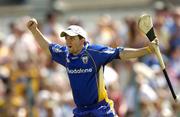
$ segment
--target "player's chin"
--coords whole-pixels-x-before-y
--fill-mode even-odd
[[[73,53],[73,49],[72,48],[68,48],[69,52],[72,53]]]

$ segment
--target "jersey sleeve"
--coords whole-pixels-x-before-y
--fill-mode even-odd
[[[66,65],[66,47],[64,46],[62,46],[58,44],[52,43],[53,44],[49,44],[49,49],[51,54],[52,60],[53,60],[60,64],[64,66]]]
[[[93,47],[92,48],[94,52],[92,52],[97,54],[94,54],[94,58],[96,62],[97,60],[97,63],[101,65],[105,65],[110,62],[114,59],[120,59],[119,54],[125,49],[122,47],[113,48],[106,46],[97,45]]]
[[[102,58],[103,65],[104,65],[110,62],[114,59],[120,59],[119,55],[121,51],[123,51],[124,48],[122,47],[112,48],[108,47],[104,47],[103,49],[102,47],[102,50],[100,54],[101,60]]]

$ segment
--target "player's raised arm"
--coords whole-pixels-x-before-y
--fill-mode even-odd
[[[124,49],[119,55],[122,60],[126,60],[134,58],[141,57],[148,54],[154,53],[155,50],[153,49],[153,45],[154,47],[159,45],[159,41],[156,39],[150,43],[149,46],[141,48],[136,49],[134,48],[124,48]]]
[[[33,18],[31,19],[27,22],[27,27],[32,33],[34,37],[42,49],[49,55],[50,55],[49,48],[49,44],[51,43],[50,40],[49,40],[42,34],[38,28],[37,29],[38,24],[36,19]]]

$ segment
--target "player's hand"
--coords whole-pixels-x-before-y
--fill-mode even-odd
[[[36,29],[38,25],[37,20],[34,18],[30,19],[27,23],[27,28],[30,30]]]
[[[149,45],[150,46],[148,46],[152,53],[155,53],[155,51],[158,47],[159,49],[159,40],[157,38],[153,40]]]

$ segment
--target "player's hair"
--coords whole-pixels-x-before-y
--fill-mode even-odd
[[[86,39],[80,35],[78,35],[79,39],[81,40],[82,39]]]

